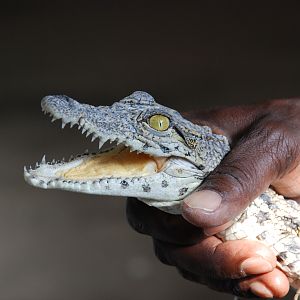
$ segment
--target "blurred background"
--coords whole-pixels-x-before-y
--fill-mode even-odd
[[[154,256],[150,239],[131,230],[125,219],[125,199],[37,189],[25,184],[23,177],[23,166],[33,164],[45,153],[47,158],[60,157],[96,148],[75,130],[67,129],[61,131],[59,124],[53,123],[40,112],[40,99],[46,94],[66,94],[87,103],[98,105],[110,104],[137,90],[148,91],[162,104],[181,110],[222,105],[249,103],[266,99],[300,96],[300,46],[299,1],[293,1],[102,1],[11,1],[0,2],[0,86],[1,116],[0,229],[0,300],[10,300],[149,299],[197,299],[201,298],[232,299],[231,295],[225,295],[211,291],[207,288],[182,279],[173,268],[161,264]]]

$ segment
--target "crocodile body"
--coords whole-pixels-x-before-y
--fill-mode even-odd
[[[209,127],[196,125],[183,118],[178,112],[159,104],[146,92],[136,92],[111,106],[101,106],[97,107],[80,103],[66,96],[48,96],[43,99],[41,104],[44,112],[50,114],[54,119],[62,119],[62,128],[68,123],[71,127],[77,124],[79,129],[93,140],[99,139],[99,153],[86,153],[66,162],[46,162],[44,158],[34,169],[24,169],[25,180],[32,185],[43,188],[53,188],[102,195],[135,196],[147,204],[173,214],[181,214],[180,201],[196,189],[207,175],[215,168],[230,149],[226,136],[214,134]],[[287,200],[270,189],[254,200],[241,215],[236,217],[234,224],[219,235],[223,240],[242,239],[258,240],[272,248],[278,259],[278,265],[289,278],[292,286],[300,289],[300,204],[292,200]],[[102,146],[108,142],[113,142],[111,149],[103,151]]]

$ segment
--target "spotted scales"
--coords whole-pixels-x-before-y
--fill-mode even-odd
[[[247,239],[260,241],[271,248],[274,252],[277,258],[279,268],[287,275],[292,286],[299,290],[294,298],[297,299],[299,294],[300,282],[299,278],[300,276],[300,205],[296,201],[286,199],[282,196],[277,194],[274,190],[269,189],[255,199],[247,209],[238,217],[234,220],[234,224],[226,230],[217,235],[225,241]]]

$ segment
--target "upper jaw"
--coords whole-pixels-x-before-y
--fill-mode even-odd
[[[139,117],[143,112],[142,108],[131,111],[127,111],[123,108],[116,105],[110,106],[101,106],[97,107],[86,104],[81,104],[75,100],[66,96],[47,96],[42,99],[41,105],[43,112],[51,116],[53,121],[60,119],[62,123],[62,129],[68,124],[72,127],[78,124],[78,129],[84,134],[91,137],[92,142],[99,138],[99,150],[107,142],[125,145],[130,151],[136,151],[139,153],[145,153],[154,156],[170,157],[171,156],[185,157],[184,153],[187,151],[183,145],[178,146],[178,142],[174,143],[170,143],[170,136],[166,140],[161,136],[158,138],[150,135],[147,131],[140,123]],[[192,156],[187,158],[191,160]],[[131,119],[130,123],[127,119]]]
[[[91,136],[92,142],[99,138],[99,144],[98,148],[101,149],[103,145],[107,142],[116,142],[117,144],[124,143],[126,139],[118,138],[116,136],[112,135],[109,136],[104,133],[100,135],[96,126],[86,121],[86,109],[90,110],[90,111],[99,109],[90,105],[84,105],[79,103],[75,100],[66,96],[57,96],[47,96],[42,99],[41,104],[42,110],[45,114],[49,114],[52,118],[52,122],[57,120],[61,120],[61,124],[62,130],[68,123],[72,129],[73,125],[78,125],[78,129],[81,133],[86,135],[86,137]]]

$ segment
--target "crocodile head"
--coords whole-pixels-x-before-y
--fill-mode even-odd
[[[180,213],[180,201],[195,189],[209,173],[214,169],[229,150],[228,141],[224,136],[213,134],[209,127],[196,125],[185,119],[176,111],[156,103],[152,96],[144,92],[138,91],[111,106],[93,106],[86,104],[82,104],[66,96],[48,96],[43,98],[41,104],[43,112],[51,114],[53,120],[61,119],[63,128],[68,123],[71,127],[76,124],[81,132],[92,136],[92,141],[99,138],[99,153],[86,154],[79,155],[68,162],[46,162],[44,158],[34,169],[24,169],[25,180],[32,185],[43,188],[54,188],[87,193],[103,195],[133,196],[139,198],[146,203],[172,213]],[[103,145],[108,141],[113,142],[114,146],[109,150],[103,151]]]

